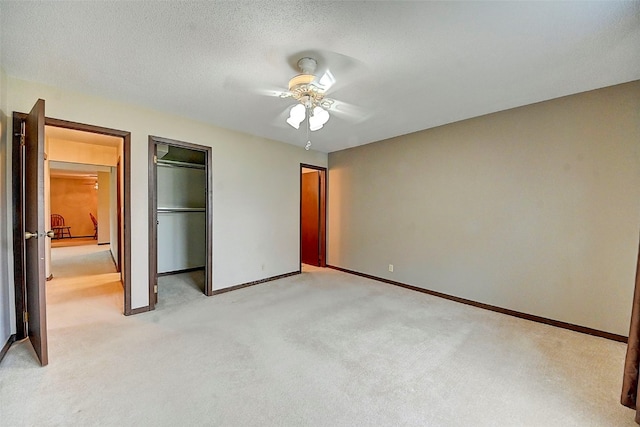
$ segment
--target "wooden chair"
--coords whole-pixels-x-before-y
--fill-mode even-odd
[[[91,212],[89,214],[92,222],[94,226],[94,234],[93,238],[96,239],[98,238],[98,224],[97,220],[93,215]]]
[[[54,233],[54,239],[62,239],[66,237],[71,238],[70,227],[65,225],[65,220],[61,215],[57,214],[51,214],[51,228]]]

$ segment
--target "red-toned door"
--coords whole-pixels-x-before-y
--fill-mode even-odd
[[[313,171],[302,173],[301,194],[301,257],[302,263],[316,266],[320,266],[320,171]]]

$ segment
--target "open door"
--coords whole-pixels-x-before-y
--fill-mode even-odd
[[[301,191],[300,198],[301,202],[300,233],[300,244],[301,262],[305,264],[321,267],[326,267],[326,261],[325,252],[326,242],[325,230],[326,216],[325,212],[326,200],[326,169],[307,165],[301,165],[301,182],[300,187]]]
[[[53,234],[45,231],[44,198],[44,147],[45,101],[39,98],[26,119],[21,144],[23,171],[22,183],[23,199],[22,214],[24,218],[24,236],[23,245],[26,293],[26,302],[27,312],[23,315],[28,326],[28,335],[30,340],[42,366],[47,365],[48,361],[46,315],[45,265],[45,239]]]

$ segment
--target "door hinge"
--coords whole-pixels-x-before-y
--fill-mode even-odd
[[[156,154],[153,158],[154,164],[157,164],[158,159]]]
[[[23,323],[28,323],[29,319],[29,314],[26,310],[24,313],[23,311]]]
[[[157,294],[158,292],[158,285],[156,285],[158,284],[154,285],[154,293]]]

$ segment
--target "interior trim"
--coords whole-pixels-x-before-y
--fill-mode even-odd
[[[158,272],[157,259],[157,240],[158,210],[157,201],[158,197],[157,180],[157,170],[156,145],[161,144],[183,148],[204,153],[205,163],[203,167],[206,174],[206,204],[205,208],[206,224],[206,249],[204,295],[212,296],[213,280],[213,171],[212,147],[157,136],[149,135],[148,140],[148,230],[149,244],[148,255],[149,263],[148,270],[149,292],[149,310],[154,310],[156,303],[155,287],[157,283]],[[185,162],[172,162],[173,164],[180,163],[182,167]]]
[[[232,291],[272,281],[288,277],[296,275],[301,274],[301,270],[274,276],[267,278],[245,283],[218,290],[214,290],[211,295],[217,295]]]
[[[117,271],[118,269],[118,267],[116,259],[114,257],[112,252],[110,251],[109,251],[111,258],[114,264],[114,268],[115,267]]]
[[[17,335],[14,334],[10,335],[6,342],[0,351],[0,362],[1,362],[7,353],[12,344],[16,341],[16,336]]]
[[[133,314],[131,307],[131,242],[132,238],[131,227],[131,132],[75,122],[45,117],[45,125],[70,129],[119,137],[123,139],[122,156],[122,161],[124,165],[123,177],[124,195],[123,206],[124,216],[122,225],[124,229],[124,244],[123,251],[117,255],[123,260],[124,270],[120,269],[121,277],[124,287],[124,314],[129,315]]]
[[[628,337],[574,324],[542,317],[475,301],[407,284],[351,270],[331,265],[327,265],[327,267],[336,270],[362,277],[419,292],[442,298],[456,302],[508,315],[573,331],[586,334],[608,339],[619,342],[627,343]]]
[[[120,267],[121,279],[124,289],[124,315],[133,314],[131,308],[131,178],[131,132],[48,117],[45,117],[45,126],[51,126],[123,138],[123,151],[121,160],[124,165],[123,175],[124,197],[122,208],[124,212],[122,226],[124,230],[124,244],[118,255],[124,265],[124,272]],[[19,146],[20,134],[15,131],[25,119],[27,114],[13,111],[13,115],[12,176],[12,200],[14,208],[14,261],[23,256],[20,245],[21,233],[21,212],[17,212],[16,206],[21,206],[21,195],[19,195],[19,184],[18,180],[22,173],[20,167],[19,156],[15,148]],[[21,306],[24,302],[24,292],[17,281],[22,280],[23,263],[19,260],[14,263],[14,278],[16,290],[16,314],[25,310]],[[23,322],[17,320],[17,340],[25,337],[26,326]]]
[[[129,315],[134,315],[146,312],[151,311],[150,307],[148,306],[144,306],[139,308],[131,309],[128,314]]]
[[[319,210],[319,225],[318,229],[319,237],[319,267],[326,267],[326,230],[328,174],[328,168],[302,163],[300,165],[299,190],[299,262],[301,270],[302,268],[302,182],[303,169],[311,169],[319,171],[320,175]]]

